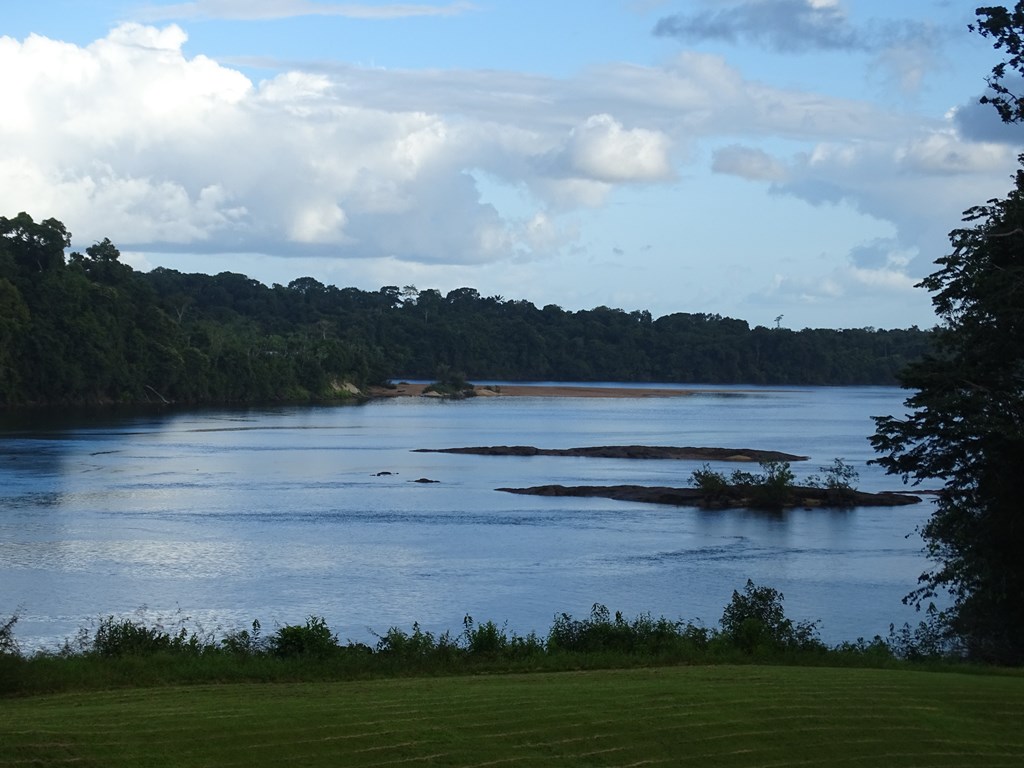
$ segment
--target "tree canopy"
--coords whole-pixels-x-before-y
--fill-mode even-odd
[[[937,478],[945,483],[934,510],[921,532],[934,566],[921,577],[921,587],[907,599],[921,603],[946,589],[954,601],[944,616],[948,630],[974,658],[1013,664],[1024,663],[1024,517],[1020,512],[1024,491],[1024,280],[1024,171],[1018,168],[1010,194],[966,211],[965,226],[950,233],[951,253],[937,260],[938,269],[919,284],[933,294],[933,305],[943,324],[936,332],[936,350],[908,368],[900,378],[904,386],[917,391],[905,403],[911,409],[907,418],[879,417],[872,443],[884,456],[877,461],[889,471],[917,481]],[[1021,54],[1024,29],[1024,2],[1011,13],[1004,8],[979,8],[978,32],[995,38],[995,48],[1009,51],[1010,61],[995,68],[992,81],[997,97],[985,97],[1008,123],[1024,121],[1023,101],[1001,84],[1008,66],[1023,75]]]
[[[241,275],[191,276],[160,270],[145,275],[120,262],[119,251],[108,238],[64,259],[71,235],[56,218],[36,222],[25,212],[13,218],[0,217],[0,405],[36,403],[244,402],[320,398],[341,392],[341,382],[367,383],[385,376],[379,353],[357,340],[342,338],[333,328],[283,321],[271,290]]]
[[[142,274],[121,261],[118,249],[108,238],[64,258],[71,234],[54,218],[37,223],[25,212],[10,219],[0,217],[0,403],[217,402],[301,401],[342,395],[344,381],[363,386],[397,378],[436,379],[441,375],[468,379],[783,384],[892,384],[899,369],[926,351],[931,333],[919,330],[751,328],[745,321],[709,314],[676,313],[654,319],[649,312],[602,307],[572,312],[551,304],[540,309],[527,301],[484,296],[468,286],[444,294],[434,289],[386,286],[374,292],[326,285],[309,276],[269,287],[240,273],[186,274],[162,267]]]

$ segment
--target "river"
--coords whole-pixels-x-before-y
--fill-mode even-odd
[[[415,398],[376,401],[360,406],[8,414],[0,419],[0,616],[21,613],[15,636],[26,649],[50,649],[108,614],[170,624],[181,620],[218,634],[260,621],[265,629],[322,615],[343,640],[371,642],[391,626],[459,632],[464,614],[544,635],[558,613],[585,616],[595,602],[631,617],[643,613],[715,624],[732,593],[750,579],[783,591],[788,617],[820,621],[821,637],[830,643],[887,633],[889,625],[920,618],[900,601],[927,565],[916,529],[930,514],[931,502],[893,509],[791,510],[778,515],[742,510],[708,511],[593,499],[531,497],[497,492],[494,488],[554,483],[686,485],[698,462],[546,457],[496,457],[412,452],[416,448],[519,444],[555,448],[619,444],[702,446],[773,449],[811,457],[792,466],[799,480],[840,456],[859,471],[862,490],[904,490],[900,481],[869,465],[873,415],[899,413],[905,393],[895,388],[704,388],[686,397],[621,399],[505,397],[452,402]],[[736,465],[712,464],[727,473]]]

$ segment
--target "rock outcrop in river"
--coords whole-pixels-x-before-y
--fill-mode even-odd
[[[501,456],[560,456],[629,459],[665,459],[711,461],[760,462],[805,461],[808,457],[774,451],[739,448],[690,447],[623,445],[553,449],[538,448],[531,446],[489,446],[435,449],[421,448],[415,452],[428,452]]]
[[[735,487],[724,494],[718,494],[713,497],[698,488],[655,487],[632,485],[597,486],[577,486],[546,485],[524,488],[497,488],[498,491],[528,495],[567,497],[594,497],[628,501],[708,508],[748,508],[761,506],[740,487]],[[870,507],[891,507],[920,503],[921,498],[914,495],[888,492],[871,493],[848,489],[840,490],[793,485],[789,490],[788,500],[781,507],[831,508]]]

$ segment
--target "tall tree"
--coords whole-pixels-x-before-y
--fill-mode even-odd
[[[907,598],[919,604],[945,589],[954,603],[944,614],[947,628],[975,658],[1009,664],[1024,664],[1024,472],[1024,275],[1024,170],[1018,170],[1009,196],[967,210],[964,220],[969,226],[951,232],[952,253],[937,260],[938,269],[919,284],[933,293],[933,304],[942,323],[933,354],[908,367],[900,381],[917,392],[905,401],[911,412],[906,418],[878,417],[872,443],[884,456],[877,461],[889,471],[917,482],[936,478],[944,483],[934,511],[921,531],[934,566],[921,576],[920,588]],[[989,81],[996,95],[983,100],[995,104],[1004,122],[1024,121],[1024,103],[1004,85],[1007,66],[1023,75],[1021,54],[1024,29],[1024,1],[1011,12],[1002,7],[978,8],[979,23],[971,29],[995,40],[995,49],[1008,51],[1011,59],[995,68]]]
[[[977,8],[976,13],[979,20],[968,28],[987,38],[992,38],[994,48],[1006,52],[1008,59],[994,66],[987,82],[993,93],[984,95],[980,100],[982,104],[992,104],[1004,122],[1017,123],[1024,121],[1024,98],[1013,91],[1006,81],[1007,69],[1021,73],[1024,69],[1024,37],[1020,34],[1024,27],[1024,2],[1018,1],[1012,11],[1003,6],[989,6]]]

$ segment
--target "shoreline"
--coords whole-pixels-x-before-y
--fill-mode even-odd
[[[544,397],[605,398],[651,398],[691,396],[697,394],[739,395],[756,390],[720,389],[683,389],[663,387],[656,388],[623,386],[619,387],[610,387],[575,385],[540,385],[520,384],[506,385],[496,386],[478,385],[473,388],[477,397]],[[418,384],[400,383],[393,388],[373,387],[370,391],[370,398],[422,397],[428,384]]]

